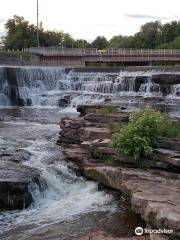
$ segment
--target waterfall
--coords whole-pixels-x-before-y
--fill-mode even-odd
[[[153,82],[152,78],[153,72],[118,72],[78,72],[75,70],[66,70],[65,68],[55,67],[0,67],[0,106],[20,105],[33,106],[50,106],[54,107],[75,106],[79,103],[95,102],[103,101],[107,97],[136,96],[162,96],[161,87],[158,82]],[[179,84],[175,85],[171,85],[171,97],[179,97]]]
[[[158,84],[154,84],[156,83],[152,82],[151,77],[148,77],[145,83],[141,84],[140,89],[139,87],[139,92],[147,96],[150,95],[154,96],[153,95],[161,96],[160,87],[160,85]]]
[[[6,72],[4,68],[0,68],[0,106],[9,106],[10,104],[9,93],[9,89],[7,79]]]
[[[180,97],[180,84],[174,84],[176,85],[172,85],[171,88],[171,97]]]

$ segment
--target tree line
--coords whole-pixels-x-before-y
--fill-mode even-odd
[[[39,31],[40,47],[60,46],[58,47],[63,46],[67,48],[96,48],[100,49],[111,48],[124,48],[161,49],[165,49],[169,48],[176,49],[180,48],[180,21],[174,21],[167,23],[163,24],[157,20],[153,22],[149,22],[141,26],[140,30],[132,36],[126,36],[120,35],[112,37],[109,41],[103,36],[98,36],[95,40],[90,43],[84,39],[79,39],[75,40],[69,33],[65,33],[62,31],[53,31],[45,30],[40,22]],[[6,32],[6,36],[2,39],[5,45],[5,48],[10,50],[15,49],[21,50],[25,48],[33,47],[37,47],[37,27],[33,24],[31,24],[22,17],[16,15],[7,21],[5,25]]]

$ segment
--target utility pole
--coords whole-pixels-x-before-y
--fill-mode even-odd
[[[37,0],[37,47],[39,48],[40,47],[39,36],[39,0]]]

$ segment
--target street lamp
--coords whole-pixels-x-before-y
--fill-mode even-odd
[[[37,47],[39,48],[40,47],[39,36],[39,0],[37,0]]]

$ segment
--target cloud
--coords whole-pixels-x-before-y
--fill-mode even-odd
[[[144,19],[159,20],[168,20],[168,18],[166,17],[161,16],[157,16],[142,14],[126,14],[123,16],[130,18],[140,19]]]

